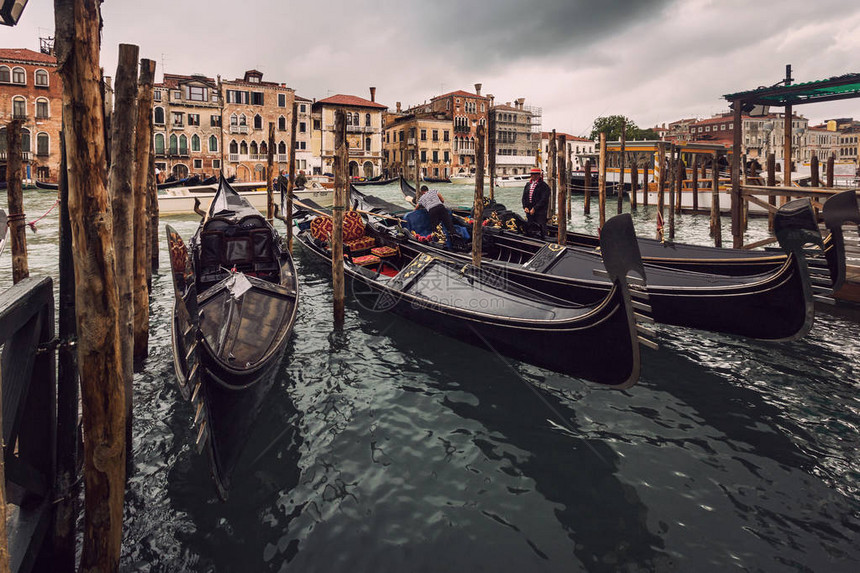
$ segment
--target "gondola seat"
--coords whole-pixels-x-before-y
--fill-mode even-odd
[[[381,260],[378,256],[372,255],[364,255],[364,256],[352,258],[351,261],[354,264],[358,266],[367,266],[377,264],[381,262]]]
[[[391,257],[397,255],[399,251],[395,248],[390,246],[383,246],[379,247],[375,247],[371,249],[371,254],[381,258]]]
[[[344,242],[344,246],[348,248],[351,253],[358,253],[371,250],[376,244],[374,237],[363,236],[362,237],[352,240]]]

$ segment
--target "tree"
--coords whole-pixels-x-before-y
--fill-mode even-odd
[[[660,138],[659,134],[649,127],[648,129],[643,130],[639,129],[636,134],[634,138],[638,140],[643,140],[650,141],[659,140]]]
[[[620,139],[622,131],[622,125],[626,124],[624,131],[628,140],[635,139],[638,132],[640,131],[633,121],[621,115],[610,115],[612,116],[599,117],[594,121],[592,130],[590,135],[590,139],[594,140],[598,139],[600,133],[605,133],[607,141],[614,141]]]

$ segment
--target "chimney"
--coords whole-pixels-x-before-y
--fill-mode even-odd
[[[477,96],[481,96],[481,89],[482,85],[483,84],[479,83],[474,84],[474,85],[476,93]]]
[[[524,104],[525,98],[519,98],[515,101],[517,101],[517,109],[521,109],[520,110],[524,109]]]
[[[494,104],[494,95],[492,94],[487,94],[487,96],[489,99],[489,107],[492,108]]]
[[[401,102],[397,101],[399,102],[396,102],[396,112],[399,113],[401,112]]]
[[[376,88],[377,87],[370,87],[370,96],[371,102],[375,102]]]

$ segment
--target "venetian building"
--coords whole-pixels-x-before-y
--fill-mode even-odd
[[[409,179],[415,179],[416,157],[421,179],[447,179],[451,174],[452,154],[451,139],[452,123],[443,112],[434,112],[429,104],[415,107],[401,113],[399,101],[396,114],[386,114],[386,125],[383,137],[384,155],[387,176],[402,175]]]
[[[495,156],[496,176],[516,175],[528,173],[531,168],[536,166],[542,115],[541,108],[524,105],[525,99],[521,97],[514,102],[507,102],[502,105],[492,105],[492,95],[491,100],[491,107],[490,112],[492,120],[490,124],[493,128],[490,137],[495,141]]]
[[[335,150],[335,111],[342,110],[345,114],[349,158],[348,171],[350,177],[370,178],[380,175],[382,171],[382,116],[387,107],[375,101],[375,88],[370,88],[371,99],[367,100],[358,96],[339,94],[314,102],[312,106],[314,133],[314,146],[318,150],[323,174],[333,174],[333,161]]]
[[[445,118],[452,122],[452,160],[451,169],[452,175],[472,175],[476,172],[475,143],[478,125],[487,126],[489,107],[490,102],[489,98],[481,95],[481,83],[476,83],[475,88],[475,93],[459,90],[431,98],[430,104],[432,111],[443,113]]]
[[[7,140],[6,125],[14,119],[22,120],[22,163],[24,179],[56,182],[60,163],[60,134],[62,122],[62,84],[52,46],[43,43],[43,50],[39,52],[21,48],[0,48],[0,180],[6,181]]]

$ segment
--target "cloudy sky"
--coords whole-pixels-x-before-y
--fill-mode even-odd
[[[860,1],[843,0],[486,0],[480,3],[461,0],[321,0],[298,2],[279,0],[247,0],[239,3],[220,0],[108,0],[102,7],[104,22],[102,63],[109,75],[114,74],[118,43],[139,44],[142,56],[156,60],[160,73],[220,75],[231,80],[252,67],[264,71],[264,79],[286,83],[304,97],[320,99],[340,92],[369,97],[368,86],[377,86],[377,100],[393,108],[399,100],[405,107],[458,88],[473,91],[475,83],[483,83],[483,94],[493,94],[500,103],[526,97],[526,104],[543,108],[543,127],[585,136],[598,115],[624,114],[644,128],[686,117],[707,117],[727,108],[721,95],[776,83],[784,77],[785,64],[792,64],[796,83],[860,71]],[[18,27],[0,30],[0,46],[38,49],[38,37],[53,35],[53,1],[30,0]],[[860,116],[860,99],[801,107],[796,110],[816,122],[829,117]]]

